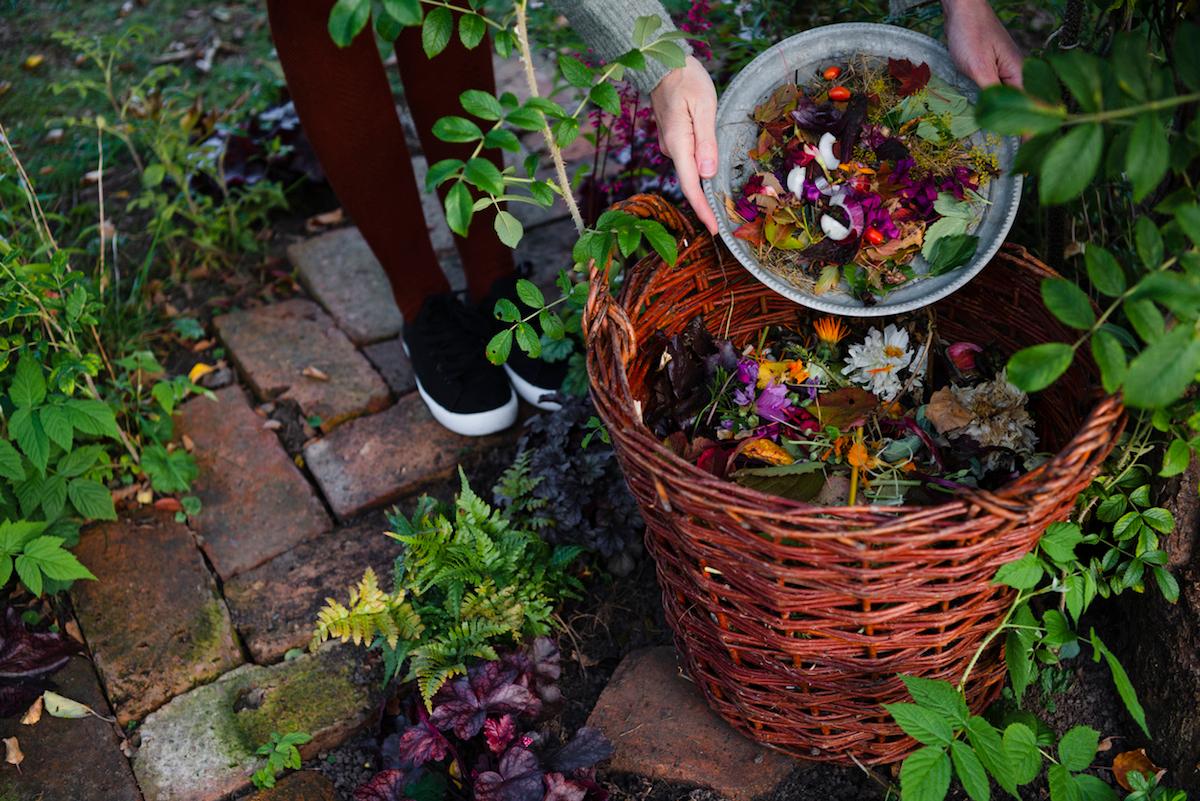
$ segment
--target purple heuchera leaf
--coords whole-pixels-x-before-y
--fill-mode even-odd
[[[587,794],[587,788],[579,783],[567,778],[562,773],[552,772],[545,775],[546,792],[543,801],[584,801]]]
[[[612,756],[613,752],[613,745],[598,728],[585,726],[579,729],[571,740],[556,752],[548,756],[545,761],[548,768],[558,772],[567,773],[592,766]]]
[[[509,713],[497,718],[488,718],[483,725],[483,733],[489,749],[496,754],[502,754],[514,738],[516,734],[515,717]]]
[[[0,621],[0,678],[30,678],[53,672],[64,666],[71,656],[80,650],[79,644],[59,633],[47,632],[33,632],[23,623],[18,612],[10,605]]]
[[[404,801],[405,797],[404,792],[406,784],[406,774],[402,771],[394,769],[387,769],[376,774],[370,780],[356,788],[353,794],[354,801]]]
[[[520,746],[513,746],[501,758],[496,771],[484,771],[476,779],[474,788],[476,801],[543,801],[544,795],[543,771],[536,755],[531,751]]]
[[[419,766],[430,761],[440,761],[446,758],[448,751],[448,744],[444,736],[426,720],[421,722],[407,729],[401,737],[399,743],[399,751],[402,759],[414,766]]]
[[[489,714],[511,714],[536,717],[541,708],[541,701],[527,688],[514,682],[518,679],[517,671],[506,667],[499,662],[487,662],[472,669],[469,674],[443,686],[434,700],[435,705],[431,718],[432,724],[443,731],[452,730],[457,737],[466,740],[478,734]]]
[[[560,654],[557,644],[549,637],[538,637],[528,649],[506,654],[503,659],[504,664],[519,674],[516,682],[534,690],[544,704],[551,705],[558,703],[562,698],[561,690],[556,686],[561,674]]]

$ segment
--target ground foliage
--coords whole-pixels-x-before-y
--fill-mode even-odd
[[[561,671],[557,646],[548,638],[536,638],[529,646],[474,665],[464,674],[441,687],[428,709],[414,697],[407,701],[404,712],[391,723],[397,731],[383,741],[383,770],[355,791],[355,801],[385,801],[455,799],[489,801],[603,801],[608,795],[595,780],[594,765],[612,754],[612,746],[598,730],[583,726],[569,741],[559,744],[534,727],[562,700],[557,684]]]
[[[641,533],[644,525],[635,501],[629,491],[611,445],[597,435],[597,421],[590,399],[575,397],[560,397],[562,408],[531,418],[519,443],[517,459],[495,488],[495,500],[517,520],[537,529],[548,543],[577,545],[605,559],[609,570],[621,576],[629,572],[641,551]]]
[[[351,593],[348,607],[330,598],[319,614],[312,641],[313,649],[330,638],[378,647],[384,652],[387,678],[397,676],[405,662],[409,666],[404,681],[416,681],[427,706],[447,680],[465,674],[473,660],[497,660],[496,646],[502,643],[516,644],[550,632],[555,612],[562,598],[579,590],[578,580],[566,571],[583,550],[573,545],[549,545],[534,531],[511,519],[504,511],[492,508],[473,492],[461,471],[461,489],[450,509],[425,495],[410,518],[395,510],[388,517],[394,531],[387,534],[407,546],[394,563],[392,593],[383,592],[370,568]]]

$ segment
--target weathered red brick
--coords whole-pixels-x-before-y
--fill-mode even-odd
[[[512,440],[512,431],[481,438],[464,437],[449,431],[436,422],[416,393],[402,398],[388,411],[350,422],[304,448],[304,458],[336,516],[343,520],[365,510],[387,504],[452,474],[463,459],[472,453],[503,446]]]
[[[170,513],[154,512],[115,522],[94,525],[85,530],[75,554],[96,576],[98,581],[76,581],[71,591],[78,619],[120,724],[139,719],[176,695],[217,676],[243,662],[226,607],[187,527],[174,521]]]
[[[127,760],[120,749],[120,741],[111,724],[92,716],[81,719],[59,719],[44,713],[39,723],[31,726],[21,725],[17,718],[0,719],[0,737],[17,737],[25,758],[19,770],[7,764],[0,773],[0,784],[9,794],[4,797],[48,801],[143,801]],[[52,676],[58,693],[87,705],[101,715],[110,715],[110,710],[90,661],[84,657],[73,657],[66,666]]]
[[[226,583],[224,587],[233,622],[255,661],[264,664],[279,660],[289,649],[304,647],[310,640],[317,614],[328,595],[344,599],[347,588],[358,581],[369,565],[386,583],[394,559],[403,548],[397,541],[384,535],[386,523],[381,516],[355,526],[341,529],[309,541]]]
[[[194,443],[193,454],[201,471],[192,492],[202,501],[202,512],[190,520],[201,539],[201,545],[223,581],[257,566],[309,538],[329,530],[332,524],[315,492],[282,447],[275,433],[263,427],[264,420],[254,413],[240,387],[231,386],[216,392],[217,402],[201,396],[185,403],[180,412],[177,425],[179,433],[188,435]]]
[[[614,771],[642,775],[655,779],[703,785],[734,801],[745,801],[774,789],[799,762],[746,739],[711,711],[696,688],[679,674],[673,648],[666,646],[632,652],[621,662],[590,716],[587,724],[600,728],[614,744],[615,752],[609,767]]]
[[[301,280],[316,299],[333,317],[339,326],[353,342],[360,345],[395,337],[401,330],[403,319],[393,297],[391,286],[383,269],[356,227],[347,227],[332,231],[290,246],[287,251],[289,259],[296,268]]]
[[[321,428],[326,431],[351,418],[381,410],[389,402],[389,392],[382,379],[329,316],[310,300],[293,299],[287,301],[216,317],[213,323],[234,361],[258,398],[263,401],[285,398],[296,400],[306,416],[321,418]]]

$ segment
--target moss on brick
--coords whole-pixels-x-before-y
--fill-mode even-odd
[[[362,686],[355,681],[353,665],[349,661],[337,659],[330,650],[311,657],[294,660],[270,678],[270,683],[256,687],[264,691],[260,701],[255,708],[248,707],[237,711],[235,716],[244,746],[252,750],[269,739],[273,731],[282,734],[296,731],[312,733],[362,714],[365,697]]]

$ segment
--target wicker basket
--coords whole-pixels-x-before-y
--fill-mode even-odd
[[[1058,451],[1050,461],[995,492],[974,492],[933,507],[820,507],[776,498],[714,477],[672,454],[643,424],[640,413],[653,354],[637,349],[657,330],[671,335],[700,313],[711,331],[729,330],[736,343],[745,343],[766,324],[804,323],[812,313],[771,291],[738,265],[720,243],[696,230],[684,215],[660,197],[642,195],[619,205],[627,211],[662,223],[681,238],[679,264],[672,269],[653,256],[633,267],[617,300],[595,274],[584,318],[592,396],[647,523],[646,544],[656,563],[666,614],[686,669],[716,712],[741,731],[774,748],[809,759],[882,763],[898,760],[918,746],[894,725],[879,704],[907,699],[899,673],[957,681],[974,653],[1014,600],[1011,590],[990,583],[998,566],[1028,552],[1048,523],[1062,519],[1098,470],[1124,426],[1124,412],[1118,398],[1083,392],[1097,380],[1081,358],[1066,377],[1033,399],[1041,445]],[[970,285],[936,307],[943,335],[992,343],[1011,351],[1042,341],[1074,338],[1043,309],[1039,281],[1055,274],[1020,248],[1007,247]],[[997,696],[1004,673],[999,637],[975,665],[966,695],[976,712]]]

